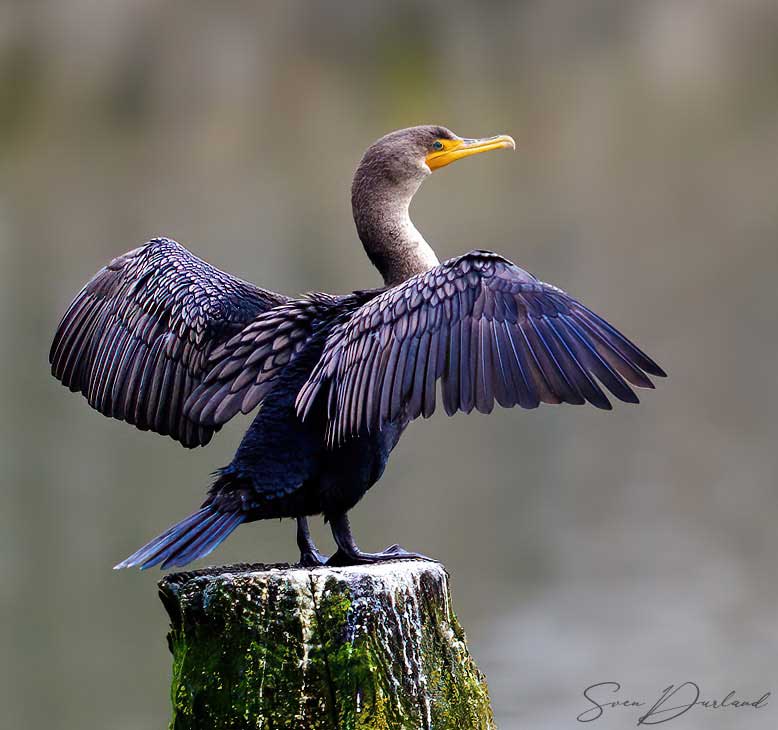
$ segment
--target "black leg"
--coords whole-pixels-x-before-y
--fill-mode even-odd
[[[310,534],[307,517],[303,516],[297,518],[297,543],[300,550],[300,564],[305,567],[313,567],[325,565],[327,561],[327,557],[319,552]]]
[[[365,553],[358,548],[354,540],[347,515],[345,513],[335,517],[330,520],[333,536],[338,548],[336,553],[327,561],[327,565],[340,566],[363,564],[371,564],[376,562],[403,559],[414,559],[431,560],[425,556],[417,553],[407,552],[398,545],[394,545],[379,553]]]

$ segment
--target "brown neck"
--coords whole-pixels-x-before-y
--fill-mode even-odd
[[[381,274],[387,287],[396,286],[412,276],[426,271],[439,264],[436,254],[413,224],[409,215],[410,202],[423,180],[423,176],[406,181],[398,181],[382,176],[372,175],[370,169],[365,170],[363,165],[357,170],[352,187],[352,209],[357,231],[368,257]]]

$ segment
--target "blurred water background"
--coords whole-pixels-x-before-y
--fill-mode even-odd
[[[439,122],[468,137],[508,131],[518,142],[517,153],[483,156],[435,174],[417,196],[411,213],[442,259],[476,247],[494,249],[577,296],[643,345],[671,374],[638,408],[620,404],[608,415],[592,408],[546,407],[416,423],[399,446],[384,478],[352,514],[356,533],[366,550],[395,542],[440,558],[451,572],[455,605],[488,680],[500,728],[546,730],[577,727],[586,685],[611,680],[623,683],[622,697],[654,697],[669,684],[693,679],[708,697],[778,691],[778,580],[778,505],[776,280],[778,266],[778,4],[769,0],[597,0],[590,2],[170,2],[106,0],[0,1],[0,327],[3,505],[0,515],[0,726],[15,730],[134,730],[167,725],[169,662],[155,573],[112,572],[111,565],[200,504],[211,470],[228,462],[249,418],[235,419],[207,449],[187,453],[173,442],[101,417],[48,376],[47,350],[59,317],[81,284],[106,261],[157,234],[172,236],[223,269],[285,293],[370,287],[379,283],[353,232],[348,192],[352,172],[366,145],[392,128]],[[240,529],[210,562],[294,559],[293,524],[273,522]],[[777,727],[776,705],[757,711],[694,711],[669,724],[679,730]],[[637,712],[619,708],[592,725],[605,730],[635,726]],[[316,520],[316,535],[329,550],[328,531]]]

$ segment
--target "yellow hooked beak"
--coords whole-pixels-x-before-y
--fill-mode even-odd
[[[477,139],[441,139],[436,141],[435,145],[440,145],[440,149],[435,149],[426,155],[425,161],[429,168],[434,171],[455,161],[473,155],[499,149],[515,149],[515,142],[513,138],[507,135],[499,135],[493,137]]]

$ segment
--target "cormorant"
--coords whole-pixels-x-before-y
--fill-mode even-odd
[[[631,386],[654,388],[647,374],[664,377],[663,369],[613,326],[557,287],[544,283],[495,252],[475,250],[441,263],[409,218],[409,204],[421,184],[432,172],[462,158],[492,150],[516,148],[509,135],[467,140],[440,126],[420,126],[392,132],[378,140],[364,154],[351,185],[353,216],[364,250],[383,277],[386,286],[342,295],[318,293],[292,298],[257,287],[210,266],[173,240],[159,237],[115,259],[95,274],[70,304],[56,332],[50,355],[53,375],[104,415],[171,437],[188,448],[204,445],[232,416],[261,407],[230,464],[218,471],[203,506],[115,567],[182,566],[211,552],[241,523],[274,517],[295,517],[302,565],[325,563],[309,535],[307,516],[321,514],[330,523],[337,550],[327,562],[332,565],[367,563],[401,557],[423,557],[394,546],[380,553],[363,553],[354,542],[347,514],[382,474],[392,449],[411,420],[434,413],[439,380],[444,412],[490,412],[495,404],[533,409],[541,403],[591,404],[604,410],[612,407],[601,386],[623,402],[639,402]]]

